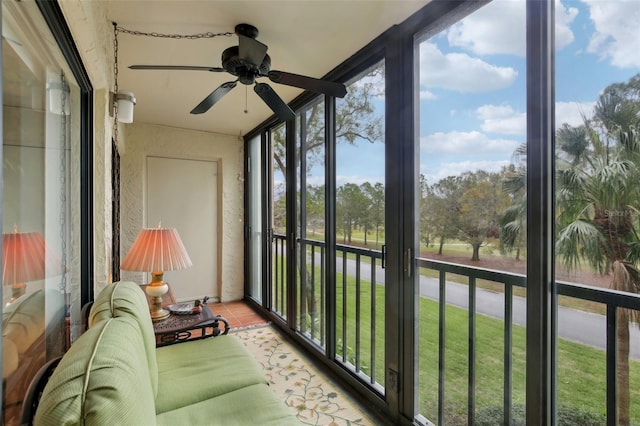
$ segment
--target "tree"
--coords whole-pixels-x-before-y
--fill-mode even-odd
[[[378,247],[380,235],[380,228],[384,225],[385,201],[384,185],[378,181],[373,186],[370,182],[366,182],[360,186],[363,193],[367,198],[369,203],[367,211],[367,224],[375,228],[375,245]],[[366,235],[367,233],[365,229],[365,245],[367,244]]]
[[[312,185],[307,185],[306,204],[306,219],[308,227],[310,227],[312,231],[312,235],[315,235],[316,229],[324,227],[325,209],[325,192],[324,185],[320,185],[316,186]]]
[[[594,116],[590,119],[583,117],[584,124],[575,128],[565,125],[557,131],[557,185],[558,232],[556,248],[562,262],[570,268],[576,268],[583,259],[602,273],[610,271],[612,277],[610,287],[615,290],[636,293],[640,292],[640,282],[637,264],[640,257],[640,245],[638,237],[638,216],[640,212],[640,136],[638,132],[640,125],[640,73],[625,84],[613,84],[607,87],[596,104]],[[617,309],[616,331],[618,340],[617,357],[618,420],[620,425],[629,425],[629,322],[640,320],[637,310]]]
[[[515,164],[513,164],[503,170],[504,176],[502,186],[504,191],[508,194],[511,199],[511,205],[505,210],[504,214],[500,220],[500,234],[501,250],[508,253],[514,250],[516,251],[515,259],[520,260],[521,249],[526,245],[526,215],[527,211],[526,206],[527,202],[526,191],[526,167],[523,160],[526,158],[526,144],[522,144],[516,150],[514,154]]]
[[[431,234],[438,239],[439,245],[438,254],[442,254],[445,241],[450,238],[454,238],[458,236],[460,229],[460,207],[459,202],[464,193],[468,189],[465,185],[465,179],[460,176],[449,176],[430,186],[427,195],[427,199],[424,206],[421,206],[423,215],[427,218]]]
[[[419,223],[420,241],[428,247],[431,243],[433,228],[434,228],[433,221],[433,216],[429,214],[429,207],[432,202],[433,195],[427,181],[426,177],[422,174],[420,174],[419,189]]]
[[[355,144],[359,140],[364,140],[371,143],[384,141],[384,134],[382,124],[383,120],[377,115],[372,101],[379,93],[375,82],[384,76],[384,71],[381,65],[373,68],[361,79],[362,83],[358,82],[349,86],[347,95],[340,100],[336,112],[335,132],[337,143]],[[308,170],[314,164],[323,159],[325,136],[324,114],[325,110],[323,102],[318,101],[310,104],[301,112],[305,117],[305,134],[303,142],[307,155],[306,161]],[[285,157],[286,153],[286,136],[285,127],[281,126],[272,133],[272,139],[274,166],[286,177]],[[297,145],[295,158],[299,160],[299,147]]]
[[[465,178],[465,185],[470,188],[465,191],[459,201],[460,222],[459,227],[459,238],[472,246],[472,261],[480,261],[479,250],[487,238],[498,236],[498,226],[500,218],[510,203],[509,197],[501,188],[501,174],[478,171],[471,174],[467,174]]]
[[[343,242],[352,243],[352,232],[365,221],[368,201],[359,186],[353,183],[347,183],[337,189],[336,200],[336,208],[337,226],[341,227],[343,235]]]
[[[274,185],[273,191],[272,214],[272,225],[276,233],[286,234],[286,196],[285,192],[284,183]]]

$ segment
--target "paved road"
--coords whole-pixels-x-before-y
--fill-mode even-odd
[[[602,350],[606,349],[606,316],[563,307],[558,307],[558,337]],[[476,295],[476,309],[477,313],[504,320],[504,294],[478,288]],[[468,309],[468,286],[453,282],[447,282],[445,297],[448,304]],[[437,279],[420,276],[420,295],[434,300],[439,299],[439,285]],[[514,296],[513,301],[513,320],[514,324],[526,326],[526,299]],[[640,328],[636,326],[630,326],[630,359],[640,360]],[[384,269],[376,267],[376,280],[378,284],[384,284]],[[355,276],[356,268],[355,261],[347,260],[347,273]],[[362,265],[361,277],[368,281],[370,265]],[[336,266],[338,271],[342,271],[342,259],[338,257]]]

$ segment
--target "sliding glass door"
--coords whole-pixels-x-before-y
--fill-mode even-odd
[[[419,236],[418,268],[419,304],[419,330],[418,355],[420,370],[418,390],[420,414],[436,424],[472,424],[504,410],[520,412],[525,400],[525,281],[515,276],[526,273],[526,192],[525,188],[526,130],[525,2],[496,2],[491,3],[441,31],[419,41],[416,46],[419,87],[419,171],[417,175],[419,215],[416,231]],[[502,424],[501,414],[488,423]],[[482,273],[484,269],[494,270],[493,275]]]
[[[91,188],[91,178],[81,183],[82,155],[87,151],[81,146],[83,125],[87,112],[82,101],[86,81],[78,82],[75,77],[84,71],[71,67],[56,41],[60,42],[49,28],[41,10],[35,2],[2,2],[2,129],[3,133],[2,214],[2,360],[3,378],[2,425],[19,425],[23,400],[28,386],[40,367],[49,360],[63,354],[79,334],[81,301],[81,268],[87,267],[82,258],[81,228],[87,200],[81,197],[82,183]],[[48,20],[54,19],[56,9],[47,3]]]
[[[365,379],[370,387],[380,393],[385,394],[386,304],[385,272],[383,268],[382,256],[385,245],[386,226],[386,200],[385,91],[385,73],[384,62],[378,62],[361,73],[348,84],[348,96],[336,101],[335,150],[335,185],[332,200],[335,210],[334,250],[335,262],[335,272],[330,281],[335,290],[335,298],[329,302],[334,305],[335,335],[335,361],[353,373]]]

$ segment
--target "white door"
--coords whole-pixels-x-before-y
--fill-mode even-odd
[[[170,286],[177,301],[188,301],[207,296],[218,299],[218,240],[217,235],[218,165],[216,161],[155,157],[147,157],[147,196],[146,209],[147,227],[157,227],[159,222],[164,227],[176,228],[193,263],[193,267],[183,270],[165,272],[164,279]]]

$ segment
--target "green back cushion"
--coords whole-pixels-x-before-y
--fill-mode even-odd
[[[142,333],[146,355],[148,359],[148,370],[150,371],[152,388],[155,396],[157,394],[158,376],[156,353],[156,340],[147,300],[146,296],[139,285],[133,282],[121,281],[109,285],[103,289],[95,300],[89,316],[89,327],[93,327],[96,323],[108,318],[119,317],[128,317],[133,319],[137,322]]]
[[[65,355],[46,385],[36,413],[34,424],[43,425],[150,425],[155,424],[155,405],[146,358],[143,348],[143,337],[136,322],[130,318],[123,317],[104,320],[95,324],[76,341]]]

